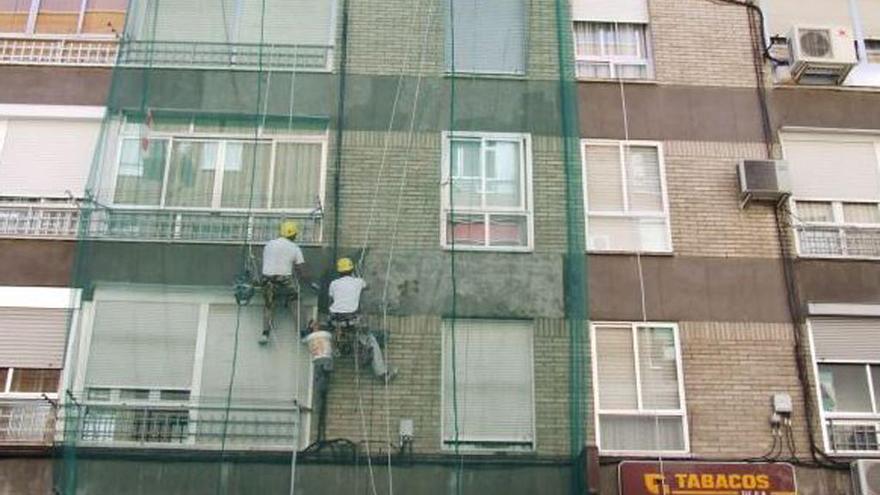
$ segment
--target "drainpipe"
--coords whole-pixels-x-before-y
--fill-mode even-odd
[[[867,59],[867,52],[863,33],[862,20],[858,4],[858,0],[849,0],[849,7],[854,36],[856,40],[856,44],[859,62],[864,63]]]

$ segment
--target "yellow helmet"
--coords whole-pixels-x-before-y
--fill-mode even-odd
[[[280,235],[287,238],[295,237],[298,234],[299,230],[298,226],[296,222],[291,220],[286,220],[281,223],[280,228]]]
[[[345,273],[350,272],[354,270],[354,262],[349,258],[345,257],[338,260],[336,265],[337,271],[341,273]]]

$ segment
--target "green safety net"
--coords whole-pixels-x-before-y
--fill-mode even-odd
[[[73,282],[83,299],[69,332],[56,485],[58,493],[373,493],[474,493],[494,490],[584,493],[590,391],[583,205],[573,45],[567,0],[130,0],[82,211]],[[302,336],[310,321],[324,322],[337,257],[351,257],[368,285],[361,302],[361,328],[369,328],[397,376],[375,377],[360,338],[333,359],[333,371],[315,365]],[[261,267],[263,247],[286,220],[296,221],[306,263],[294,297],[276,296],[268,344],[258,342],[266,317]]]

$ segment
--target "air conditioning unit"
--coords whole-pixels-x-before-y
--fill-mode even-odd
[[[738,175],[740,186],[742,206],[751,201],[768,201],[779,202],[791,194],[789,171],[787,162],[780,160],[741,160],[738,165]]]
[[[876,459],[872,460],[862,459],[851,462],[851,473],[854,495],[880,495],[880,460]]]
[[[849,27],[820,27],[794,26],[789,36],[789,42],[791,57],[791,70],[792,78],[797,82],[803,84],[814,84],[837,85],[841,84],[857,62],[854,37]]]

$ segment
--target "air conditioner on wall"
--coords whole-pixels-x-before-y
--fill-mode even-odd
[[[870,460],[863,459],[852,462],[851,467],[853,490],[855,495],[880,495],[880,460],[876,459]]]
[[[781,160],[743,160],[739,162],[737,170],[739,179],[741,206],[744,206],[751,201],[767,201],[778,202],[789,196],[791,192],[788,163]]]
[[[816,84],[837,85],[841,84],[857,62],[854,37],[850,28],[844,27],[828,27],[794,26],[788,38],[791,56],[791,72],[793,80],[802,84]]]

